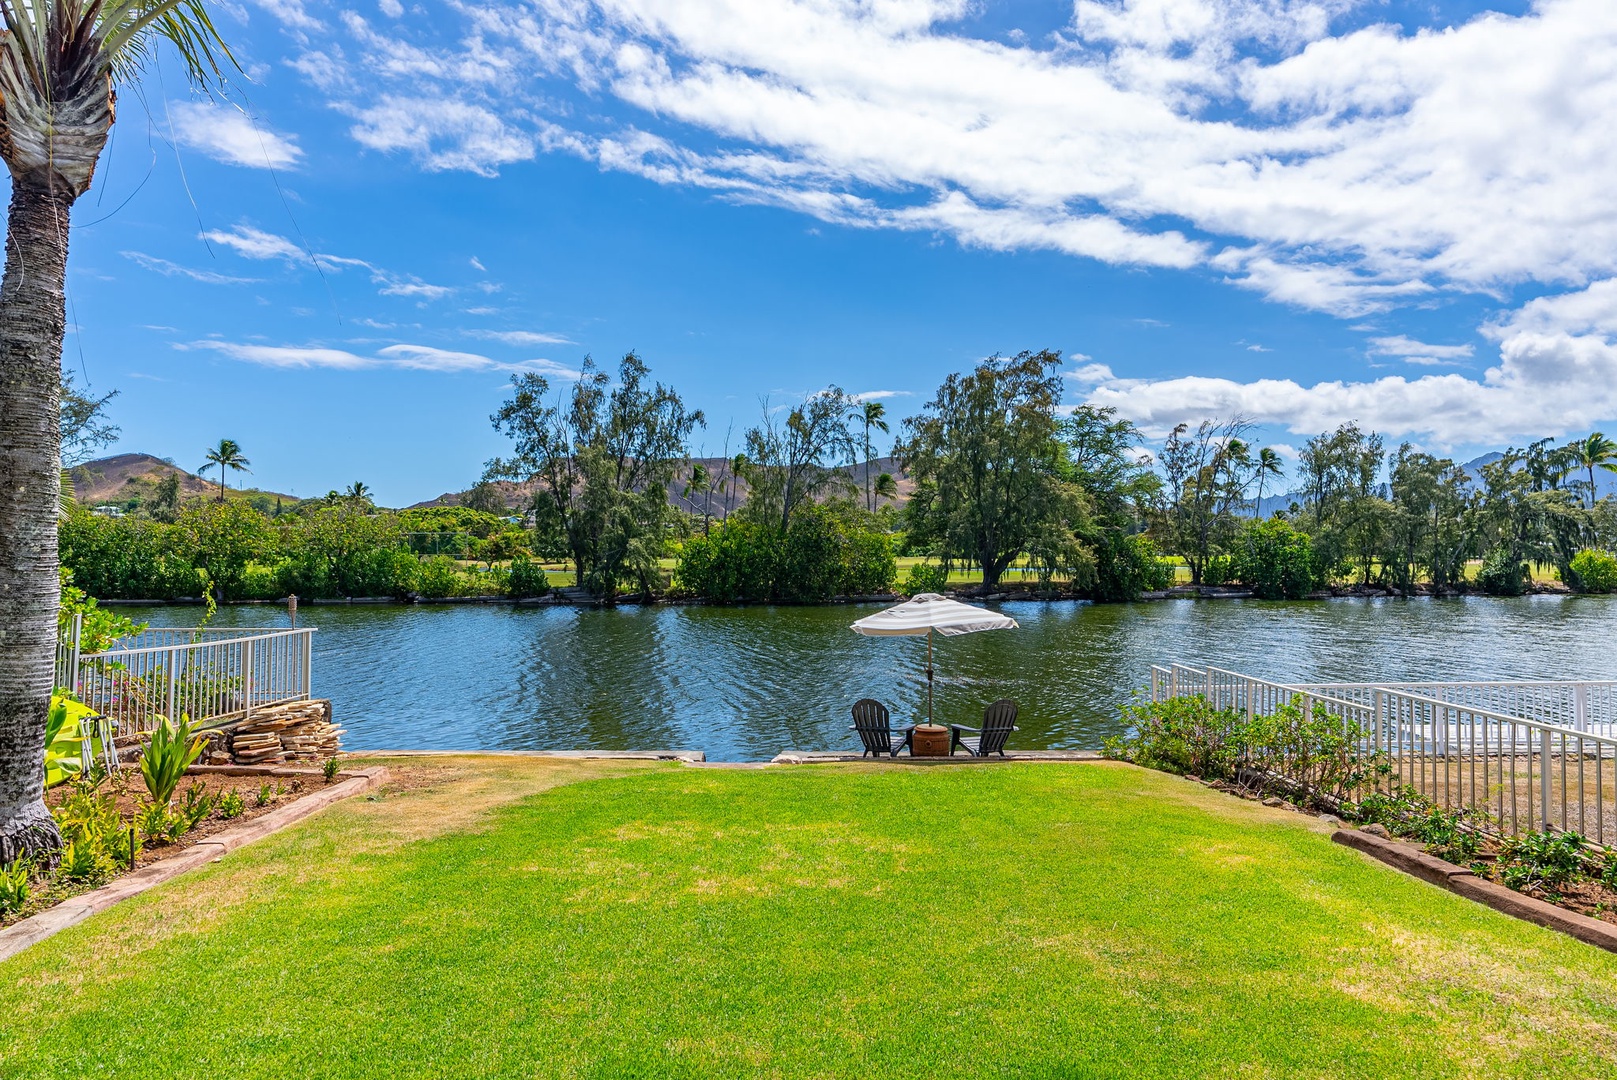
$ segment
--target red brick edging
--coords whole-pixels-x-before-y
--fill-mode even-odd
[[[377,766],[344,771],[338,775],[348,778],[311,793],[269,813],[207,837],[171,857],[150,864],[90,892],[77,896],[0,931],[0,962],[45,939],[109,907],[302,820],[337,801],[368,791],[385,783],[389,776],[387,768]],[[273,774],[282,770],[252,769],[248,774]]]
[[[1365,853],[1398,869],[1504,913],[1566,934],[1586,943],[1617,953],[1617,926],[1517,892],[1503,885],[1480,878],[1469,870],[1444,861],[1411,846],[1352,829],[1344,829],[1333,832],[1332,841]]]

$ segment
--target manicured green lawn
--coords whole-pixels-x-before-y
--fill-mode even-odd
[[[1333,846],[1317,821],[1232,800],[1177,779],[1115,765],[1016,765],[969,768],[807,768],[731,771],[484,759],[453,764],[462,784],[445,792],[418,764],[413,789],[343,806],[71,930],[0,966],[0,1077],[562,1077],[1617,1076],[1617,957],[1478,907]]]

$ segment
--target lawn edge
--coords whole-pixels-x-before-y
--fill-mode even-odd
[[[345,771],[348,778],[253,820],[209,836],[171,857],[159,860],[90,892],[74,897],[0,931],[0,963],[53,935],[123,901],[301,821],[332,804],[381,786],[390,778],[389,770],[382,765]]]
[[[1497,883],[1479,878],[1471,871],[1427,854],[1416,848],[1357,830],[1339,829],[1332,834],[1333,842],[1359,851],[1396,869],[1515,918],[1563,933],[1585,943],[1617,954],[1617,926],[1581,914],[1517,892]]]

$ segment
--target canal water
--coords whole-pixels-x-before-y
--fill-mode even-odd
[[[305,605],[299,624],[315,627],[315,692],[332,700],[348,749],[701,749],[713,760],[765,760],[783,750],[854,749],[848,707],[866,695],[887,703],[898,722],[925,715],[925,639],[861,637],[847,626],[879,606],[570,608],[566,607]],[[1146,683],[1151,663],[1204,662],[1280,681],[1460,679],[1617,678],[1617,598],[1540,596],[1517,599],[1343,599],[1323,602],[1167,601],[1114,606],[1066,602],[1011,602],[996,606],[1019,621],[1021,629],[935,639],[936,714],[941,722],[975,723],[988,702],[1007,696],[1022,706],[1013,748],[1094,748],[1121,728],[1118,708]],[[283,608],[250,606],[220,609],[215,626],[286,626]],[[121,609],[153,625],[192,625],[199,608]]]

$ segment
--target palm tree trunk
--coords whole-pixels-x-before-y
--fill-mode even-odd
[[[0,283],[0,864],[25,856],[52,858],[61,845],[61,835],[43,800],[45,730],[52,686],[59,600],[57,510],[60,469],[59,395],[61,351],[65,327],[64,292],[70,209],[76,195],[64,186],[14,175],[4,273]]]

